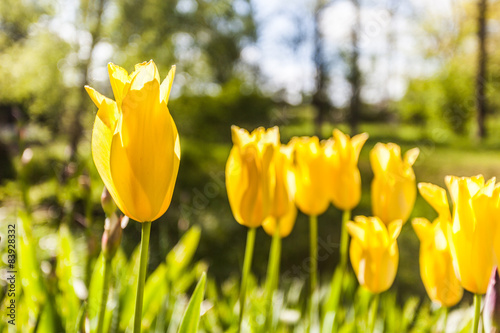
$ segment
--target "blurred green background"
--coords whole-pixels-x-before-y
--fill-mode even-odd
[[[32,232],[39,245],[38,259],[50,263],[56,252],[54,234],[60,225],[66,224],[82,248],[98,255],[105,217],[99,201],[103,185],[91,160],[90,136],[96,109],[82,87],[88,84],[112,98],[105,64],[110,61],[132,71],[135,63],[154,59],[163,78],[172,64],[178,65],[169,107],[181,136],[182,160],[172,203],[166,214],[152,225],[150,269],[156,268],[170,248],[192,224],[202,227],[201,240],[195,258],[207,262],[209,275],[220,283],[240,274],[247,230],[233,221],[224,184],[224,168],[231,146],[230,127],[232,123],[250,130],[259,126],[279,126],[284,144],[293,136],[316,135],[327,139],[335,126],[351,134],[366,131],[371,135],[360,156],[363,190],[362,202],[353,214],[371,214],[369,150],[378,142],[398,142],[404,151],[415,146],[422,150],[415,167],[417,180],[444,185],[445,174],[468,176],[481,173],[488,178],[500,174],[499,106],[500,56],[498,44],[499,1],[489,1],[485,13],[485,69],[479,73],[481,36],[477,34],[479,12],[476,1],[446,1],[434,6],[430,1],[322,1],[294,0],[289,2],[253,0],[68,0],[18,0],[0,2],[0,218],[4,226],[21,209],[27,209],[33,216]],[[393,287],[401,298],[425,294],[419,275],[417,238],[408,222],[399,239],[400,267]],[[306,216],[299,215],[293,233],[283,241],[282,275],[307,278],[308,228]],[[319,218],[320,239],[334,247],[339,237],[341,212],[332,207]],[[253,269],[258,278],[265,275],[270,238],[259,229]],[[123,246],[128,256],[140,241],[140,224],[131,222],[124,231]],[[318,263],[322,280],[328,282],[338,259],[337,247]],[[436,214],[419,196],[412,215],[433,218]],[[478,122],[477,100],[484,102],[486,113]],[[80,274],[84,282],[88,277],[88,271]]]

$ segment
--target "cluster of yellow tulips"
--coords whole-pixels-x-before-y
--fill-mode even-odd
[[[360,152],[369,135],[364,133],[351,138],[338,130],[334,130],[333,137],[321,142],[317,137],[293,137],[287,145],[281,145],[278,128],[259,128],[251,132],[232,126],[233,146],[226,167],[226,182],[230,206],[237,222],[249,228],[240,299],[240,324],[243,316],[246,281],[250,268],[256,228],[262,225],[265,231],[274,238],[285,237],[291,232],[297,215],[297,209],[310,216],[311,250],[310,278],[311,282],[311,306],[315,306],[313,299],[317,283],[317,217],[326,211],[330,203],[344,211],[340,251],[340,266],[345,265],[348,240],[347,233],[351,235],[349,258],[359,283],[375,295],[390,288],[396,276],[399,258],[397,240],[403,225],[411,214],[417,194],[417,188],[413,166],[419,154],[419,148],[408,149],[403,158],[399,145],[377,143],[370,153],[370,160],[374,174],[371,190],[373,217],[357,216],[350,222],[350,211],[358,205],[361,195],[361,179],[357,164]],[[495,264],[496,256],[500,259],[500,242],[494,242],[495,228],[500,211],[500,185],[493,179],[485,183],[483,177],[461,178],[450,176],[445,179],[454,205],[451,213],[446,191],[438,186],[427,183],[418,184],[419,193],[439,214],[432,224],[425,218],[416,218],[411,222],[421,243],[420,258],[421,277],[430,298],[444,307],[453,306],[461,300],[464,288],[478,296],[486,293],[490,276]],[[477,330],[479,316],[477,315],[473,326]],[[476,310],[480,308],[480,300],[476,300]],[[311,326],[315,318],[309,318]]]

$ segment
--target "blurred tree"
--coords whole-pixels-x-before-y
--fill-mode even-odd
[[[487,75],[487,68],[486,70],[487,62],[486,40],[487,36],[486,25],[487,0],[478,0],[478,16],[477,21],[478,29],[477,33],[478,39],[478,59],[476,77],[476,113],[478,129],[478,136],[480,139],[484,138],[487,134],[485,126],[485,119],[487,112],[487,100],[485,92],[486,79]]]
[[[314,12],[314,35],[313,39],[314,45],[314,52],[313,57],[315,69],[315,88],[312,97],[311,103],[316,110],[315,125],[316,129],[315,130],[317,135],[320,136],[322,126],[327,117],[328,113],[332,106],[329,98],[327,92],[329,81],[329,76],[326,56],[324,53],[324,38],[322,35],[320,28],[320,18],[323,10],[326,6],[325,0],[317,0]]]
[[[351,50],[348,61],[349,72],[347,78],[351,88],[351,94],[349,108],[349,114],[348,119],[351,130],[351,135],[357,134],[361,113],[361,100],[360,96],[362,85],[362,74],[359,65],[359,35],[361,31],[361,6],[359,0],[351,0],[355,11],[354,21],[351,30]]]

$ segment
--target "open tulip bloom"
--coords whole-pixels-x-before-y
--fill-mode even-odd
[[[447,237],[448,231],[451,227],[451,216],[445,189],[429,183],[419,183],[418,187],[422,197],[438,212],[438,216],[432,224],[425,218],[415,218],[412,222],[413,227],[420,241],[420,274],[426,290],[431,300],[439,304],[444,307],[451,307],[458,303],[461,299],[463,294],[463,290],[457,277],[453,266],[453,262]]]
[[[143,289],[145,280],[151,222],[162,216],[170,205],[180,163],[180,148],[178,132],[167,106],[175,73],[175,66],[171,69],[164,81],[160,83],[160,76],[153,60],[135,65],[135,71],[129,75],[125,69],[110,63],[108,68],[111,85],[115,100],[107,98],[88,86],[85,87],[91,98],[99,109],[96,116],[92,133],[92,153],[95,165],[104,183],[120,210],[129,217],[142,223],[141,259],[134,325],[134,332],[140,332],[141,326]]]
[[[445,179],[453,204],[452,228],[448,232],[449,241],[455,269],[463,287],[467,290],[475,294],[474,300],[475,304],[474,333],[478,330],[480,311],[481,295],[486,293],[491,273],[494,267],[495,261],[494,250],[496,245],[494,240],[500,212],[499,202],[500,198],[500,184],[495,184],[495,179],[490,179],[486,184],[483,175],[472,177],[463,177],[447,176]]]
[[[416,184],[415,175],[412,167],[416,160],[419,154],[419,149],[415,148],[408,150],[402,160],[401,155],[401,149],[397,144],[391,143],[385,144],[381,143],[377,143],[370,153],[370,159],[374,175],[371,190],[372,206],[373,214],[378,217],[386,224],[398,219],[401,219],[405,223],[409,217],[413,208],[416,197]]]

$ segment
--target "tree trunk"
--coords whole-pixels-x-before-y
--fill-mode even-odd
[[[351,56],[349,60],[350,64],[350,71],[348,79],[351,86],[351,95],[349,113],[348,119],[351,130],[351,135],[357,134],[361,110],[361,104],[360,93],[362,82],[361,74],[358,63],[359,57],[359,33],[361,28],[360,15],[360,5],[359,0],[351,0],[355,8],[355,20],[352,28],[351,37],[351,45],[352,49]]]
[[[476,106],[478,130],[477,134],[479,139],[483,139],[487,135],[485,125],[485,121],[487,110],[487,101],[485,93],[486,77],[487,51],[486,53],[486,19],[485,19],[487,8],[487,0],[478,0],[478,64],[476,78]]]
[[[315,92],[312,97],[312,104],[316,111],[315,122],[315,129],[316,135],[321,136],[321,128],[328,115],[328,113],[331,107],[328,96],[326,91],[328,80],[327,66],[322,51],[322,38],[319,25],[320,14],[323,6],[322,0],[318,0],[315,10],[314,21],[314,61],[316,74],[315,75]]]

